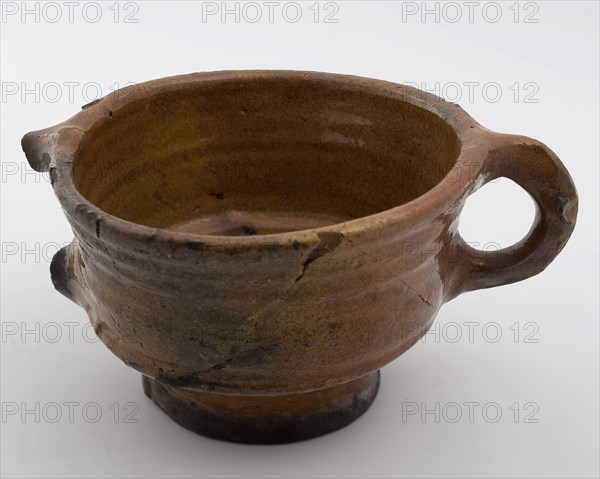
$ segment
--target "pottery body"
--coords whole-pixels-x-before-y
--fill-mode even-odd
[[[85,308],[99,337],[121,359],[144,374],[145,392],[178,422],[199,432],[224,439],[249,442],[280,442],[303,439],[339,428],[363,413],[376,395],[380,368],[407,350],[426,333],[442,304],[463,292],[518,281],[542,271],[564,246],[575,224],[577,197],[572,181],[553,151],[533,139],[487,131],[457,106],[406,86],[356,77],[306,72],[256,71],[195,74],[149,82],[116,92],[89,106],[62,125],[25,135],[22,145],[33,168],[50,172],[53,187],[74,230],[76,242],[58,253],[51,266],[55,288]],[[532,194],[538,211],[530,233],[521,243],[501,251],[484,253],[469,248],[457,233],[458,219],[466,198],[481,185],[501,175],[512,179]]]

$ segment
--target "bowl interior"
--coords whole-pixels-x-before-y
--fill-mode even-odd
[[[367,92],[340,83],[302,79],[265,79],[193,83],[127,103],[93,126],[76,155],[73,174],[75,187],[89,201],[108,213],[129,221],[150,226],[202,234],[225,235],[259,235],[314,228],[374,214],[403,204],[423,194],[442,180],[453,166],[459,154],[460,144],[453,129],[435,114],[412,104],[386,95],[385,91]]]

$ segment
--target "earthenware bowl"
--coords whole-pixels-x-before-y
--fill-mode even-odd
[[[125,88],[88,105],[64,123],[25,135],[21,144],[33,169],[50,173],[53,188],[73,229],[76,241],[56,254],[50,269],[55,288],[85,309],[99,337],[119,358],[142,373],[145,393],[176,421],[201,434],[232,441],[275,443],[305,439],[338,429],[363,414],[375,397],[379,383],[379,369],[406,351],[425,334],[443,304],[463,292],[519,281],[541,272],[563,248],[574,227],[577,210],[577,192],[564,166],[548,147],[530,138],[495,133],[482,127],[458,106],[407,86],[354,76],[294,71],[228,71],[171,77]],[[469,247],[457,232],[458,219],[468,196],[488,181],[501,176],[511,178],[530,194],[538,207],[534,223],[526,238],[511,248],[482,253]]]

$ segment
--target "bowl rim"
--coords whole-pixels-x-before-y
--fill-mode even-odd
[[[407,85],[353,75],[295,70],[226,70],[210,72],[199,72],[167,77],[127,86],[83,106],[82,110],[64,122],[49,128],[28,133],[23,137],[22,146],[30,165],[37,171],[48,171],[55,192],[70,222],[105,238],[135,238],[147,242],[183,243],[191,247],[213,247],[217,248],[296,245],[320,240],[319,235],[331,233],[346,236],[357,236],[383,227],[388,224],[422,223],[453,207],[477,187],[475,180],[480,176],[483,161],[491,147],[494,133],[480,125],[457,104],[451,103],[435,95]],[[407,202],[386,210],[341,222],[315,228],[260,235],[246,236],[207,235],[184,232],[149,226],[123,219],[104,211],[79,193],[73,182],[73,167],[76,155],[85,144],[87,134],[98,122],[108,120],[116,110],[134,101],[142,100],[146,97],[201,83],[222,83],[242,79],[249,81],[269,79],[295,81],[306,80],[321,82],[358,92],[381,95],[417,106],[437,116],[452,129],[459,143],[459,151],[453,166],[439,182],[427,191]]]

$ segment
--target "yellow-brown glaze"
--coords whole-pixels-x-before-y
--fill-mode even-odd
[[[118,91],[91,105],[61,125],[25,135],[22,145],[33,168],[49,171],[55,191],[74,230],[76,242],[57,254],[51,267],[55,287],[85,308],[100,338],[122,360],[158,382],[145,384],[165,410],[164,395],[172,390],[173,406],[191,390],[201,404],[203,395],[282,398],[299,394],[313,405],[322,392],[367,377],[408,349],[425,334],[443,303],[465,291],[517,281],[542,271],[562,249],[574,228],[578,200],[572,180],[555,154],[537,140],[487,131],[457,106],[409,87],[364,78],[308,72],[258,71],[201,73],[157,80]],[[460,237],[456,226],[467,195],[497,176],[508,176],[527,190],[537,203],[538,213],[530,234],[520,244],[493,254],[472,250]],[[324,432],[316,421],[313,435]],[[354,412],[366,409],[356,401]]]

